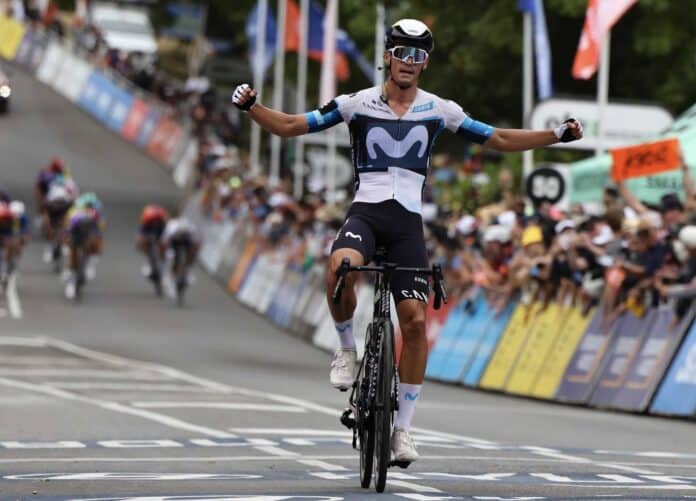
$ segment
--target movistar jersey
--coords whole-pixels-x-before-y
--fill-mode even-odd
[[[352,156],[356,179],[356,202],[377,203],[394,198],[408,210],[420,214],[422,194],[435,140],[441,131],[445,128],[481,145],[493,134],[494,128],[484,123],[473,120],[454,102],[419,89],[415,99],[407,113],[400,118],[381,98],[381,87],[372,87],[350,95],[340,95],[320,109],[305,114],[310,132],[316,132],[333,126],[343,121],[348,124],[351,136]]]

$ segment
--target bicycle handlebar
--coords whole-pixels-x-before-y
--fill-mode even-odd
[[[432,276],[433,280],[434,304],[434,309],[438,310],[443,303],[447,305],[447,294],[441,267],[439,264],[433,264],[432,268],[402,267],[389,263],[379,266],[351,266],[348,258],[344,258],[336,272],[338,279],[332,297],[334,305],[339,303],[345,283],[345,275],[349,272],[372,272],[383,273],[397,271],[417,273]]]

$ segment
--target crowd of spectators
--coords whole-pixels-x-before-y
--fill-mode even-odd
[[[452,297],[466,297],[482,289],[493,307],[501,311],[513,299],[521,297],[527,303],[538,301],[547,305],[553,301],[565,305],[576,304],[586,312],[600,306],[608,322],[628,310],[641,317],[652,306],[671,300],[680,316],[693,304],[696,292],[696,186],[685,164],[682,168],[684,192],[681,197],[674,193],[665,194],[656,206],[638,200],[623,183],[605,188],[601,209],[591,211],[577,203],[565,211],[545,203],[532,209],[519,197],[508,193],[497,202],[470,213],[459,210],[452,211],[426,204],[424,221],[429,257],[443,265],[448,288]],[[309,194],[297,202],[290,195],[290,183],[270,188],[263,178],[250,178],[242,160],[211,147],[201,183],[203,211],[206,216],[217,221],[231,219],[244,222],[267,250],[286,249],[291,260],[304,265],[327,259],[336,232],[341,226],[347,205],[328,205],[321,193]]]

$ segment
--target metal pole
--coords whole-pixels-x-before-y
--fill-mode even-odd
[[[527,12],[523,16],[523,111],[522,122],[523,128],[529,128],[531,112],[533,104],[533,69],[532,46],[532,14]],[[523,186],[533,169],[533,150],[527,150],[523,152]]]
[[[255,55],[254,76],[254,87],[258,93],[257,100],[259,103],[262,97],[264,69],[263,66],[264,62],[266,31],[266,20],[268,9],[268,0],[259,0],[259,5],[257,21],[257,35]],[[260,155],[261,129],[257,122],[252,122],[251,137],[251,159],[250,157],[252,175],[258,176],[261,171],[259,159]]]
[[[378,2],[376,9],[375,41],[375,51],[374,64],[375,68],[374,75],[374,85],[378,86],[382,85],[383,79],[383,71],[380,69],[383,65],[384,42],[385,30],[385,10],[383,2]]]
[[[285,41],[285,30],[286,18],[287,0],[278,0],[278,14],[277,33],[275,63],[274,74],[274,85],[273,108],[282,112],[283,105]],[[271,142],[271,156],[270,177],[269,181],[271,186],[276,186],[279,180],[280,162],[281,140],[280,136],[276,135],[272,135]]]
[[[308,22],[309,0],[301,0],[300,5],[300,23],[299,30],[300,34],[298,56],[298,69],[297,112],[300,113],[304,112],[306,105],[307,67]],[[302,198],[303,192],[304,144],[304,137],[298,135],[295,146],[294,183],[294,195],[296,199]]]
[[[595,154],[598,155],[604,153],[604,128],[603,124],[604,120],[605,110],[608,100],[609,71],[610,59],[611,31],[607,29],[602,45],[600,57],[600,64],[598,78],[597,96],[598,110],[597,135],[597,144]]]

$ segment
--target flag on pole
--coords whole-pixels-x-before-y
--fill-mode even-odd
[[[262,73],[265,74],[267,69],[273,62],[275,54],[276,36],[276,21],[269,8],[266,15],[265,47],[262,64]],[[246,32],[249,48],[249,52],[252,70],[255,72],[257,62],[255,57],[257,40],[257,18],[259,14],[259,5],[257,3],[248,16],[246,24]]]
[[[345,31],[336,27],[336,68],[338,80],[345,81],[350,75],[349,64],[346,56],[350,56],[356,63],[367,77],[371,80],[374,70],[357,48],[354,42]],[[323,57],[324,35],[324,12],[320,5],[312,1],[309,8],[308,23],[308,57],[317,61],[322,61]],[[298,51],[300,34],[300,13],[299,8],[295,0],[288,0],[287,10],[285,39],[286,51]]]
[[[521,11],[528,13],[532,15],[536,73],[537,77],[537,92],[539,99],[547,99],[552,96],[553,90],[551,72],[551,54],[544,9],[543,0],[519,0],[518,4]]]
[[[602,43],[606,34],[620,18],[637,0],[589,0],[585,20],[572,69],[572,76],[577,79],[582,79],[586,80],[592,77],[597,70]]]
[[[336,73],[334,69],[336,64],[336,49],[337,11],[337,0],[328,0],[327,8],[325,13],[323,27],[324,27],[323,56],[320,85],[320,102],[324,103],[328,102],[335,97],[336,91]]]

